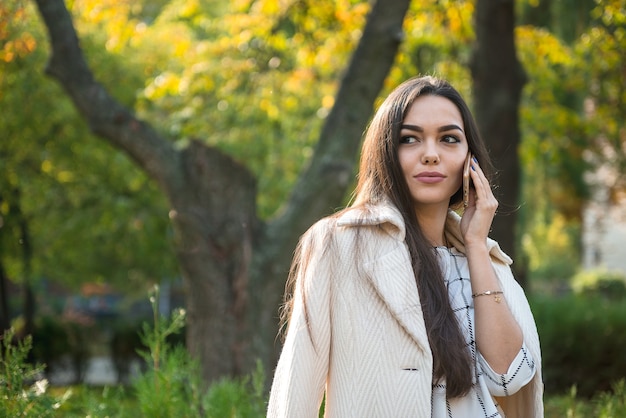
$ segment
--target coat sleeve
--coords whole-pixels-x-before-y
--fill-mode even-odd
[[[540,342],[534,318],[524,291],[514,278],[509,266],[495,261],[494,266],[512,313],[522,330],[525,346],[535,363],[535,373],[531,380],[512,396],[497,398],[505,413],[507,418],[540,418],[544,417],[543,402],[543,389]]]
[[[523,345],[515,358],[511,363],[507,372],[502,374],[495,372],[479,351],[477,354],[477,360],[485,377],[484,381],[490,393],[494,396],[509,396],[514,394],[527,384],[534,376],[536,372],[536,368],[534,360],[524,343]]]
[[[297,257],[302,257],[303,263],[296,275],[292,312],[285,341],[274,376],[270,394],[267,417],[273,418],[310,417],[318,417],[319,409],[323,398],[329,365],[330,337],[330,282],[332,257],[318,227],[314,227],[303,236]]]

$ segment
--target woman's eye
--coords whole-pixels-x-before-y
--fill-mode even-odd
[[[442,137],[442,141],[448,143],[457,143],[461,141],[456,137],[452,135],[444,135],[446,136]]]
[[[405,135],[407,136],[402,136],[400,139],[400,143],[405,144],[409,144],[417,142],[418,140],[415,136],[409,135]]]

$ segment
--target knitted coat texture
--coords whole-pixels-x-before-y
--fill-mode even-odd
[[[316,417],[325,395],[325,417],[356,417],[431,418],[432,357],[408,249],[404,241],[405,229],[401,214],[388,203],[362,209],[348,210],[337,217],[325,218],[315,224],[301,239],[301,250],[307,261],[306,268],[300,269],[296,279],[293,308],[283,349],[274,375],[267,416],[273,418],[299,418]],[[536,374],[530,382],[515,394],[498,400],[508,418],[543,418],[543,389],[539,340],[534,320],[524,292],[515,280],[510,269],[511,260],[492,239],[488,241],[493,267],[512,313],[522,329],[525,343],[537,365]],[[449,243],[463,253],[465,249],[460,231],[460,217],[450,210],[444,231]]]

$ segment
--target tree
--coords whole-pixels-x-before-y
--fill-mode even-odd
[[[258,217],[256,205],[256,180],[247,168],[225,153],[198,140],[191,140],[186,147],[178,148],[120,104],[96,81],[83,56],[70,16],[61,0],[37,0],[37,5],[49,32],[52,53],[46,71],[59,81],[93,132],[124,152],[153,179],[167,197],[171,209],[170,216],[176,236],[175,249],[187,289],[188,345],[193,355],[200,359],[206,381],[248,370],[254,356],[260,356],[267,365],[273,364],[275,354],[271,349],[275,334],[276,307],[279,303],[292,249],[299,235],[316,219],[328,213],[341,202],[350,184],[359,142],[375,101],[390,68],[401,40],[403,18],[408,7],[408,1],[376,2],[372,8],[358,46],[344,75],[332,109],[327,118],[309,165],[300,175],[297,184],[279,216],[266,223]]]
[[[55,298],[45,298],[43,306],[35,305],[37,292],[52,283],[73,291],[86,281],[99,281],[104,278],[118,290],[129,292],[140,288],[144,296],[146,283],[176,277],[174,255],[169,253],[167,209],[163,197],[148,180],[124,155],[114,152],[109,144],[92,139],[86,126],[58,85],[50,82],[41,71],[47,57],[45,27],[37,20],[35,5],[23,0],[6,0],[0,8],[0,108],[9,110],[0,119],[0,129],[3,133],[0,149],[0,322],[3,330],[11,325],[10,320],[20,314],[23,320],[15,322],[18,336],[32,331],[34,314],[51,314],[61,310]],[[143,82],[131,66],[108,54],[91,54],[101,71],[120,82],[112,88],[123,103],[132,105],[135,99],[134,92]],[[22,297],[6,294],[17,286],[21,288]],[[150,235],[157,235],[159,239],[145,239]],[[87,46],[94,39],[86,39]]]
[[[475,15],[476,41],[471,63],[473,81],[475,113],[478,125],[500,173],[498,180],[499,188],[497,196],[500,202],[499,210],[492,227],[492,235],[506,252],[514,255],[516,246],[514,226],[516,222],[520,183],[520,168],[518,150],[520,141],[519,108],[522,89],[526,81],[525,73],[517,58],[514,37],[515,19],[514,0],[493,1],[487,0],[477,0]]]

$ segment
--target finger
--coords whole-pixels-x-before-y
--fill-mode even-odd
[[[472,166],[471,175],[476,189],[479,194],[478,197],[488,197],[493,196],[492,190],[489,181],[477,161],[472,161]]]
[[[488,180],[477,162],[473,160],[471,174],[474,185],[475,194],[474,205],[488,211],[488,212],[493,213],[497,212],[498,203]]]
[[[487,179],[482,171],[479,166],[472,166],[472,170],[470,170],[470,175],[472,179],[473,184],[473,188],[476,192],[476,197],[479,199],[486,196],[486,189],[489,188]]]

